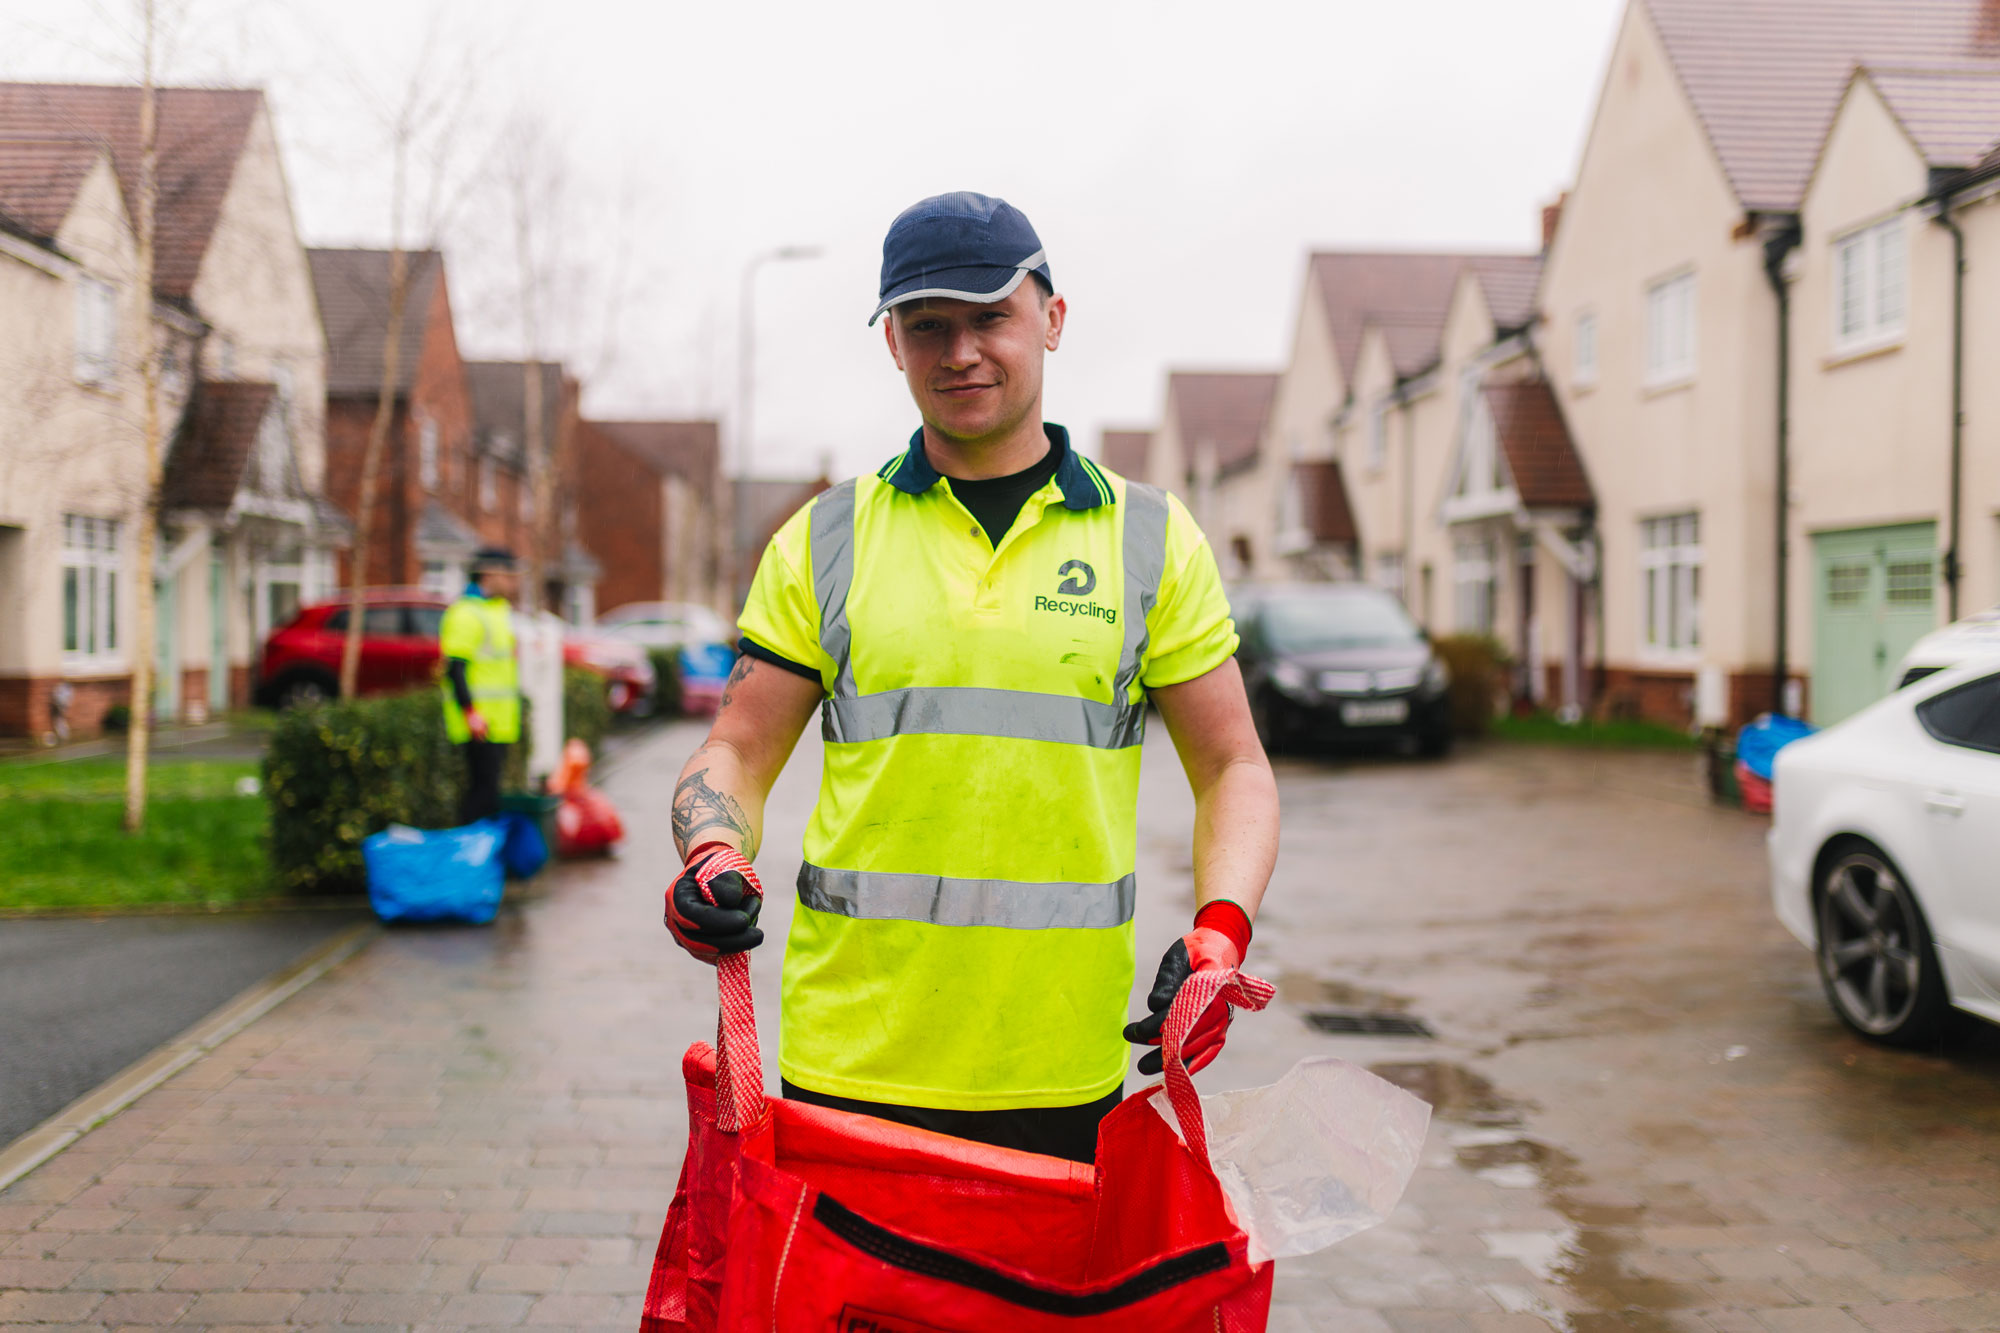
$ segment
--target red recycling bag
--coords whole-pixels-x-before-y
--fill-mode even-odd
[[[1128,1097],[1101,1123],[1095,1166],[972,1142],[853,1113],[764,1096],[746,954],[720,960],[721,1017],[717,1048],[697,1042],[683,1058],[691,1114],[688,1151],[654,1264],[640,1333],[986,1333],[1252,1333],[1265,1327],[1272,1288],[1272,1263],[1250,1263],[1246,1242],[1209,1164],[1200,1102],[1179,1051],[1194,1021],[1217,995],[1242,1008],[1262,1009],[1275,992],[1268,983],[1239,974],[1197,973],[1183,986],[1163,1027],[1166,1085],[1181,1135],[1150,1105],[1151,1087]]]

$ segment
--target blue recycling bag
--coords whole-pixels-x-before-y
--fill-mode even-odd
[[[504,827],[504,839],[501,856],[506,875],[518,879],[531,878],[542,870],[550,857],[547,843],[537,822],[522,813],[510,811],[502,814],[499,818]]]
[[[1740,730],[1737,738],[1736,758],[1759,778],[1769,781],[1773,778],[1776,754],[1785,746],[1815,732],[1816,728],[1798,719],[1780,715],[1764,714]]]
[[[382,922],[462,921],[481,925],[493,921],[504,889],[502,852],[507,830],[502,820],[488,819],[450,830],[420,830],[397,824],[362,841],[371,905]]]

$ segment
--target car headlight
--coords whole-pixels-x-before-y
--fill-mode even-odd
[[[1442,659],[1433,656],[1425,666],[1420,686],[1421,691],[1427,695],[1435,695],[1443,693],[1450,685],[1450,671]]]
[[[1294,694],[1303,693],[1308,689],[1309,677],[1305,669],[1293,662],[1283,661],[1273,666],[1270,675],[1271,682],[1282,691]]]

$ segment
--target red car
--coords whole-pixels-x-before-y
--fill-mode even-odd
[[[422,588],[376,588],[365,591],[357,694],[365,695],[399,692],[432,684],[438,677],[440,627],[449,599]],[[350,607],[347,598],[309,606],[267,639],[261,661],[256,694],[259,703],[284,709],[335,698]],[[565,633],[564,662],[604,676],[613,711],[643,716],[653,704],[654,671],[642,648],[574,629]]]

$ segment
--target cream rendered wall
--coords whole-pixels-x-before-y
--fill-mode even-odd
[[[0,260],[8,275],[0,285],[0,395],[0,513],[25,523],[17,567],[20,635],[0,634],[0,670],[12,675],[122,676],[132,630],[130,569],[134,519],[143,484],[139,367],[141,319],[151,317],[151,301],[136,286],[136,254],[121,195],[107,159],[101,159],[85,178],[54,243],[76,263],[62,279],[29,269],[18,261]],[[121,520],[125,571],[119,590],[119,654],[66,674],[62,650],[62,516],[71,513]],[[73,375],[77,279],[84,274],[112,284],[118,293],[116,364],[104,387],[86,386]]]
[[[1949,475],[1952,276],[1950,235],[1913,206],[1927,191],[1927,164],[1868,81],[1854,84],[1834,124],[1801,211],[1803,242],[1793,260],[1792,541],[1790,635],[1801,662],[1810,660],[1815,606],[1812,532],[1934,519],[1942,548]],[[1834,244],[1846,232],[1900,216],[1908,251],[1907,332],[1888,347],[1857,355],[1836,352]],[[1945,602],[1941,581],[1936,603],[1941,621]]]
[[[275,380],[280,367],[290,371],[291,385],[290,422],[301,478],[308,490],[320,490],[325,466],[324,419],[327,350],[305,251],[298,238],[287,185],[267,107],[261,107],[252,120],[192,292],[196,308],[213,327],[206,350],[205,373],[211,377],[242,380]]]
[[[1405,538],[1402,474],[1399,464],[1406,427],[1400,407],[1392,403],[1388,411],[1386,445],[1380,465],[1371,466],[1370,432],[1376,407],[1395,389],[1395,376],[1386,344],[1379,330],[1366,329],[1354,368],[1352,405],[1343,434],[1342,472],[1361,539],[1359,577],[1371,583],[1378,578],[1378,556],[1401,551]]]
[[[1308,261],[1290,357],[1278,380],[1260,444],[1255,481],[1271,525],[1256,545],[1253,578],[1284,578],[1286,566],[1271,546],[1285,488],[1291,484],[1293,463],[1302,460],[1330,460],[1336,456],[1332,421],[1344,402],[1346,390],[1326,316],[1326,304],[1312,265]]]
[[[1180,498],[1199,523],[1205,518],[1188,476],[1192,465],[1189,444],[1183,440],[1175,398],[1169,389],[1150,453],[1147,481],[1171,492]]]
[[[1546,369],[1557,390],[1599,501],[1606,653],[1610,665],[1690,670],[1703,661],[1732,669],[1768,665],[1773,648],[1773,458],[1775,446],[1775,302],[1763,273],[1761,244],[1736,234],[1744,216],[1642,5],[1631,4],[1618,34],[1588,142],[1546,265],[1541,288]],[[1704,559],[1701,653],[1678,659],[1650,657],[1641,650],[1640,519],[1699,509]],[[1690,269],[1696,274],[1696,369],[1691,381],[1670,389],[1643,385],[1644,296],[1650,283]],[[1598,317],[1598,379],[1594,389],[1573,382],[1576,317],[1587,310]]]
[[[1964,567],[1959,614],[2000,605],[2000,378],[1984,370],[2000,360],[2000,194],[1989,193],[1979,202],[1964,206],[1957,214],[1965,232],[1969,269],[1966,294],[1966,375],[1962,562]]]

